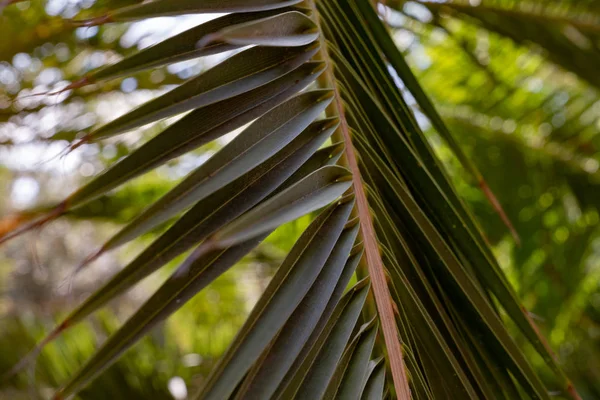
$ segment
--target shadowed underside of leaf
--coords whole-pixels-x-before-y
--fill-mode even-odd
[[[325,108],[331,100],[331,93],[324,91],[310,91],[295,97],[280,105],[258,119],[209,160],[187,176],[184,180],[135,219],[103,246],[104,251],[112,249],[138,236],[168,219],[230,183],[266,160],[284,147],[309,125]]]
[[[308,44],[314,41],[318,38],[318,31],[313,21],[308,17],[302,13],[297,11],[286,12],[277,15],[225,28],[215,33],[211,34],[200,40],[197,46],[202,47],[213,42],[225,42],[234,45],[257,45],[273,47],[300,46]]]
[[[262,115],[314,81],[323,72],[323,64],[310,62],[270,83],[249,92],[215,104],[195,110],[170,126],[123,160],[66,199],[64,203],[68,207],[74,207],[99,195],[176,157],[212,141],[240,127]]]
[[[202,241],[219,229],[254,206],[263,199],[297,182],[309,174],[330,163],[335,163],[339,157],[341,150],[339,145],[324,148],[314,153],[317,148],[330,136],[337,125],[337,121],[329,119],[314,123],[301,135],[280,152],[264,163],[198,203],[144,251],[127,265],[101,288],[93,294],[71,313],[56,329],[61,331],[80,321],[91,313],[134,285],[156,270]]]
[[[373,319],[371,322],[362,326],[356,336],[348,346],[342,358],[338,364],[334,375],[330,382],[323,399],[348,398],[357,397],[361,393],[366,382],[368,367],[377,332],[377,323]]]
[[[296,48],[284,48],[254,47],[237,54],[198,76],[189,80],[170,92],[151,101],[99,128],[82,139],[84,143],[90,141],[113,136],[149,123],[221,101],[249,91],[277,79],[299,67],[316,53],[318,48],[315,44]]]
[[[298,241],[271,281],[265,292],[253,310],[246,323],[212,374],[199,398],[208,399],[218,399],[227,398],[241,379],[299,304],[314,282],[341,234],[354,202],[347,200],[341,204],[333,206],[323,212],[307,229]]]
[[[82,21],[74,21],[82,25],[88,26],[110,22],[123,22],[163,16],[172,16],[197,13],[217,13],[240,12],[255,12],[276,9],[300,3],[303,0],[264,0],[256,1],[234,0],[154,0],[143,4],[135,5],[116,10],[105,15],[90,20]]]
[[[299,377],[302,372],[306,372],[305,368],[307,364],[307,360],[311,360],[316,354],[312,349],[319,339],[324,331],[329,325],[334,317],[336,311],[345,302],[340,300],[363,254],[363,249],[362,242],[354,246],[330,298],[318,321],[302,349],[287,371],[272,398],[285,398],[287,393],[291,397],[290,390],[296,390],[298,384],[300,384]],[[352,289],[344,298],[350,299]],[[355,286],[357,289],[360,285]]]
[[[276,80],[244,94],[193,111],[167,128],[162,132],[71,195],[52,209],[46,216],[27,224],[17,227],[0,238],[0,243],[55,219],[66,212],[111,190],[130,180],[151,170],[187,152],[195,149],[245,125],[287,99],[310,84],[323,72],[324,64],[317,62],[309,62]]]
[[[167,317],[192,298],[195,294],[228,269],[259,243],[265,236],[254,238],[243,244],[227,249],[212,252],[181,266],[185,268],[185,274],[178,270],[171,277],[124,325],[121,329],[112,336],[86,365],[78,372],[77,376],[62,388],[57,394],[57,398],[71,395],[81,389],[85,384],[98,375],[128,348],[160,321]]]
[[[42,346],[181,254],[194,249],[170,277],[57,393],[56,399],[75,395],[155,326],[234,265],[279,226],[302,216],[318,213],[287,255],[225,354],[213,370],[197,399],[381,399],[389,393],[399,399],[462,398],[510,399],[520,392],[534,399],[547,399],[550,389],[579,398],[529,320],[470,213],[459,198],[399,88],[392,72],[396,73],[463,164],[481,181],[481,176],[461,150],[398,51],[369,0],[278,1],[274,0],[154,0],[111,12],[80,24],[89,25],[192,13],[230,13],[185,32],[85,77],[88,81],[114,78],[149,68],[247,46],[209,70],[88,134],[78,145],[116,135],[181,113],[187,114],[61,202],[41,223],[79,206],[175,158],[248,124],[236,137],[123,228],[81,266],[160,224],[174,219],[172,225],[133,260],[79,306],[42,342]],[[513,321],[555,375],[542,381],[502,322],[503,314]],[[354,273],[365,279],[343,294]],[[333,144],[322,148],[330,137]]]
[[[241,24],[279,14],[283,10],[273,10],[264,12],[242,13],[235,13],[226,15],[197,26],[140,51],[116,63],[92,72],[70,85],[67,89],[78,88],[87,84],[115,78],[143,70],[197,58],[221,53],[239,48],[240,46],[220,41],[199,48],[197,44],[205,36],[234,25]]]
[[[383,359],[380,359],[375,361],[371,361],[368,371],[367,378],[364,388],[360,398],[362,400],[371,400],[384,398],[385,390],[385,370],[384,366]]]
[[[365,282],[360,283],[342,299],[297,372],[280,399],[291,398],[299,399],[310,398],[320,398],[324,394],[330,379],[334,375],[336,366],[341,357],[344,350],[348,343],[356,324],[367,293],[368,286]]]
[[[241,398],[271,398],[294,361],[298,356],[315,328],[330,299],[344,270],[345,265],[358,232],[358,226],[355,221],[354,225],[350,227],[343,232],[331,253],[319,276],[306,296],[290,317],[286,324],[281,330],[273,344],[269,347],[266,355],[247,377],[236,397]]]

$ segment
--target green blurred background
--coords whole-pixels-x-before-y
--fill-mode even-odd
[[[379,10],[394,32],[394,38],[461,145],[481,171],[519,233],[521,242],[518,246],[478,188],[415,107],[415,113],[466,202],[473,209],[507,276],[585,399],[600,399],[600,245],[598,224],[600,200],[600,93],[600,25],[572,24],[565,16],[600,15],[593,2],[539,1],[539,13],[503,13],[514,1],[467,1],[463,7],[445,7],[439,2],[388,1]],[[85,146],[63,158],[57,156],[73,139],[94,125],[102,124],[209,67],[221,59],[213,57],[185,62],[57,96],[26,96],[60,88],[90,70],[107,64],[207,20],[207,16],[157,19],[138,23],[74,29],[65,23],[66,19],[93,15],[134,2],[121,0],[30,0],[6,7],[0,16],[0,194],[0,232],[10,228],[19,212],[55,202],[159,131],[167,122],[155,124],[103,143]],[[229,135],[134,181],[118,191],[94,201],[43,229],[12,241],[0,248],[0,374],[10,369],[74,306],[141,250],[161,228],[103,258],[72,280],[71,271],[111,234],[227,142]],[[304,219],[281,227],[261,246],[157,328],[82,393],[80,399],[183,399],[201,385],[219,355],[224,351],[284,255],[308,221]],[[45,399],[89,357],[95,349],[169,274],[162,270],[82,325],[74,328],[44,350],[35,364],[17,376],[0,382],[0,399]],[[522,344],[534,365],[541,366],[533,350]]]

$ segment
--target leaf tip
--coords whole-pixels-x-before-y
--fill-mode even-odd
[[[62,215],[65,211],[66,207],[66,202],[62,202],[43,217],[28,224],[26,224],[40,214],[38,213],[23,213],[10,216],[0,219],[0,245],[5,243],[14,238],[33,230],[40,229],[50,222]]]
[[[108,23],[113,22],[111,14],[105,14],[100,16],[88,19],[78,20],[69,20],[70,25],[74,27],[90,27],[104,24]]]

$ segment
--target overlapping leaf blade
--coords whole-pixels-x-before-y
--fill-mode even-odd
[[[407,88],[414,97],[421,110],[431,122],[433,126],[454,153],[465,170],[472,175],[477,184],[489,198],[491,204],[512,233],[516,241],[520,241],[518,235],[508,217],[487,185],[481,174],[475,165],[466,155],[444,122],[431,101],[425,93],[400,52],[372,7],[362,2],[355,3],[365,18],[364,29],[365,34],[371,35],[372,40],[377,43],[382,53],[401,77]],[[464,216],[466,222],[471,230],[477,231],[476,225],[471,220],[470,216]],[[458,196],[451,196],[450,200],[455,201],[462,209]],[[444,185],[448,190],[452,190],[451,185]]]
[[[194,111],[170,126],[158,135],[124,158],[87,184],[80,188],[56,206],[51,208],[48,214],[1,237],[0,241],[4,242],[59,216],[78,206],[99,196],[140,175],[177,157],[214,140],[248,123],[264,114],[313,82],[324,71],[324,64],[319,62],[308,62],[297,69],[259,88],[232,98]]]
[[[115,10],[105,15],[90,20],[80,21],[81,25],[93,25],[111,22],[123,22],[163,16],[172,16],[188,14],[207,13],[224,13],[255,12],[282,8],[300,3],[303,0],[203,0],[199,1],[195,0],[156,0]]]
[[[283,148],[320,115],[331,100],[331,93],[324,91],[312,91],[297,96],[278,106],[257,120],[211,158],[190,174],[180,183],[109,240],[103,247],[104,251],[117,247],[162,223],[235,180],[267,159]]]
[[[329,119],[314,123],[302,134],[285,148],[261,165],[197,204],[192,208],[170,228],[111,279],[81,304],[58,326],[57,330],[63,330],[75,324],[164,265],[206,238],[257,204],[263,199],[290,186],[339,157],[339,146],[334,146],[314,152],[331,134],[337,125],[337,121]]]
[[[234,45],[257,45],[273,47],[292,47],[306,45],[315,41],[318,37],[318,29],[312,20],[301,12],[295,11],[291,11],[273,16],[228,27],[207,36],[198,43],[199,48],[214,42],[225,42]]]
[[[553,368],[555,372],[562,375],[561,369],[541,341],[520,306],[516,295],[508,283],[496,261],[485,243],[470,214],[465,210],[460,201],[448,183],[444,183],[444,187],[449,188],[445,192],[450,200],[455,204],[456,216],[455,221],[444,223],[448,232],[450,227],[464,231],[459,234],[463,239],[458,243],[467,258],[480,265],[489,265],[481,271],[481,278],[498,299],[505,310],[527,337],[547,363]],[[443,134],[465,167],[472,170],[474,175],[479,175],[475,168],[462,152],[429,100],[422,90],[398,51],[391,43],[388,35],[384,40],[384,34],[381,23],[374,13],[373,9],[360,2],[356,2],[358,6],[369,21],[369,26],[378,39],[377,43],[384,47],[386,55],[404,78],[407,85],[439,132]],[[442,182],[448,178],[442,177]]]
[[[242,242],[264,230],[293,220],[310,212],[315,211],[331,203],[345,192],[351,185],[349,170],[339,166],[326,166],[311,174],[282,192],[262,203],[229,225],[212,238],[217,245],[229,247],[233,243]]]
[[[356,336],[348,346],[342,358],[336,367],[336,371],[330,382],[323,399],[334,399],[338,398],[347,399],[359,399],[366,381],[369,364],[377,332],[377,323],[374,318],[372,321],[362,326]]]
[[[360,398],[362,400],[376,400],[384,398],[385,388],[385,364],[381,358],[375,361],[371,361],[368,374],[366,383],[363,391]]]
[[[219,102],[255,89],[287,74],[300,66],[316,53],[318,46],[313,44],[296,48],[260,47],[254,47],[234,55],[221,63],[198,76],[189,80],[177,88],[149,102],[97,129],[84,138],[85,142],[113,136],[141,126],[197,108]]]
[[[330,319],[336,320],[336,310],[341,310],[343,306],[338,305],[350,300],[351,294],[347,294],[344,301],[340,301],[354,272],[364,252],[361,242],[353,248],[335,288],[327,305],[313,331],[284,377],[272,398],[281,398],[281,395],[297,389],[298,386],[301,382],[300,377],[304,368],[307,367],[308,362],[316,356],[313,347],[319,340],[323,331],[331,328]]]
[[[227,27],[275,15],[287,9],[250,13],[234,13],[223,16],[199,25],[142,50],[118,62],[87,74],[84,79],[87,83],[115,78],[143,70],[201,57],[217,54],[239,48],[240,46],[222,42],[216,42],[199,48],[196,43],[204,37]]]
[[[182,306],[188,300],[233,265],[266,237],[265,235],[228,249],[213,251],[183,264],[161,288],[125,323],[121,329],[111,336],[91,359],[86,364],[58,393],[57,397],[65,397],[77,392],[87,383],[97,376],[121,355],[125,351],[154,326]]]
[[[480,297],[479,278],[488,285],[493,293],[507,293],[507,286],[505,280],[489,277],[495,270],[494,261],[489,260],[489,251],[481,250],[480,243],[476,238],[479,232],[473,233],[453,208],[453,202],[459,210],[462,204],[446,200],[442,202],[435,201],[441,193],[451,197],[451,191],[440,191],[439,185],[445,182],[445,174],[433,173],[437,169],[436,162],[430,162],[424,158],[432,155],[410,113],[399,119],[395,128],[394,110],[388,115],[383,111],[387,105],[390,98],[388,94],[379,95],[380,88],[378,82],[373,80],[374,73],[385,73],[385,68],[378,68],[367,62],[364,54],[369,52],[368,47],[355,45],[361,40],[348,41],[348,39],[359,23],[351,25],[345,23],[355,11],[351,2],[328,3],[324,1],[322,8],[328,22],[337,21],[338,27],[347,24],[345,28],[328,31],[344,48],[345,55],[338,54],[334,45],[327,48],[336,61],[337,76],[340,80],[342,90],[349,95],[348,113],[358,124],[365,124],[360,128],[378,138],[369,138],[370,145],[374,145],[376,157],[381,158],[386,168],[390,165],[390,177],[398,176],[396,171],[401,171],[408,182],[397,181],[392,187],[409,189],[424,206],[425,212],[439,218],[436,222],[458,242],[458,246],[453,242],[449,244],[449,250],[456,253],[459,260],[455,265],[459,274],[465,268],[472,274],[470,263],[477,265],[477,272],[468,278],[475,285],[473,293],[476,297]],[[520,369],[521,382],[539,397],[547,397],[543,386],[504,331],[504,342],[514,357],[520,360],[510,368]],[[430,177],[432,184],[429,189],[437,190],[439,195],[424,195],[419,199],[419,186],[425,183],[424,179],[411,177],[413,172],[419,174],[423,172]],[[488,307],[490,321],[499,326],[500,321],[495,314],[492,303],[485,300],[487,296],[484,291],[481,304],[473,307],[479,312]],[[504,297],[503,304],[513,311],[517,319],[523,314],[517,301],[510,297]],[[399,144],[406,145],[407,154],[414,154],[414,166],[401,163],[408,160],[399,148]],[[386,207],[393,207],[398,198],[395,193]],[[463,287],[458,292],[469,295],[470,290]],[[371,107],[363,108],[369,101],[369,97],[373,98]],[[378,181],[376,185],[385,187],[387,181]],[[447,217],[457,218],[454,222],[444,221]],[[371,52],[373,61],[377,59],[378,54]],[[537,340],[536,336],[529,336],[534,344]],[[489,268],[480,268],[483,263],[488,264]],[[441,210],[440,206],[446,208],[446,212]],[[348,18],[340,17],[344,13]],[[407,110],[406,104],[401,108]],[[465,259],[470,261],[464,264]],[[388,128],[383,127],[389,123]]]
[[[199,398],[204,399],[220,399],[228,397],[265,348],[288,319],[310,289],[335,245],[346,223],[353,205],[353,200],[349,199],[340,204],[332,206],[321,213],[305,231],[279,269],[250,315],[246,324],[241,329],[233,343],[213,372]]]
[[[525,360],[522,354],[508,334],[501,321],[493,308],[471,277],[465,272],[464,268],[432,224],[428,221],[427,225],[420,225],[416,232],[429,225],[425,240],[437,242],[441,246],[435,251],[445,259],[453,277],[461,286],[460,292],[469,299],[477,313],[489,323],[490,333],[498,338],[505,348],[515,359],[513,367],[520,371],[521,381],[542,399],[547,396],[542,384]],[[386,145],[395,148],[399,157],[395,158],[396,162],[406,163],[412,158],[412,166],[404,165],[397,165],[401,170],[406,171],[409,182],[416,186],[417,191],[424,190],[423,196],[430,199],[434,199],[443,194],[424,168],[419,167],[420,163],[412,150],[400,134],[395,133],[395,128],[377,106],[370,94],[352,71],[347,69],[341,74],[353,91],[353,96],[361,100],[359,107],[367,107],[365,112],[369,115],[380,113],[381,117],[371,119],[380,133],[390,135],[385,141]],[[451,223],[448,219],[455,219],[456,215],[449,202],[441,203],[435,201],[427,203],[432,207],[438,208],[435,215],[439,216],[446,227],[449,231],[466,230],[462,222],[455,220]],[[404,185],[399,183],[390,186],[396,190],[395,199],[413,199],[409,194],[401,196],[399,190],[406,190]],[[464,242],[462,249],[470,254],[477,253],[478,246],[473,246]],[[408,208],[421,209],[416,204]],[[481,253],[479,253],[475,259],[481,259]],[[342,66],[340,57],[338,66]],[[411,177],[415,174],[421,177]],[[484,260],[488,259],[483,255]],[[468,230],[465,234],[469,235]]]
[[[329,301],[343,272],[346,260],[349,255],[358,232],[357,220],[352,225],[345,229],[342,233],[317,279],[309,291],[279,333],[277,337],[253,372],[247,376],[246,380],[236,395],[237,398],[271,398],[280,383],[310,337]]]
[[[67,209],[81,204],[97,196],[178,156],[195,149],[242,126],[261,116],[311,83],[322,73],[324,67],[322,63],[309,62],[292,72],[268,84],[247,93],[235,97],[194,111],[172,125],[101,175],[68,197],[62,206]]]
[[[279,397],[279,399],[293,398],[297,399],[312,398],[320,398],[325,393],[328,384],[335,371],[336,366],[342,355],[357,322],[369,288],[368,281],[363,281],[358,284],[341,300],[300,368],[285,390]]]

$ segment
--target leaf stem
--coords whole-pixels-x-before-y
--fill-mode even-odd
[[[314,0],[306,0],[313,12],[313,16],[320,32],[319,38],[321,46],[319,56],[328,64],[320,82],[325,85],[330,86],[334,93],[334,98],[326,113],[338,116],[340,120],[339,128],[334,135],[334,139],[343,141],[345,145],[345,152],[339,163],[351,170],[356,203],[356,210],[360,220],[361,235],[363,240],[367,266],[378,311],[395,389],[398,399],[406,400],[411,398],[409,385],[402,354],[401,346],[390,292],[387,284],[385,271],[379,248],[363,182],[361,176],[357,159],[341,98],[334,74],[333,65],[327,51],[327,45],[318,18],[318,13]]]

